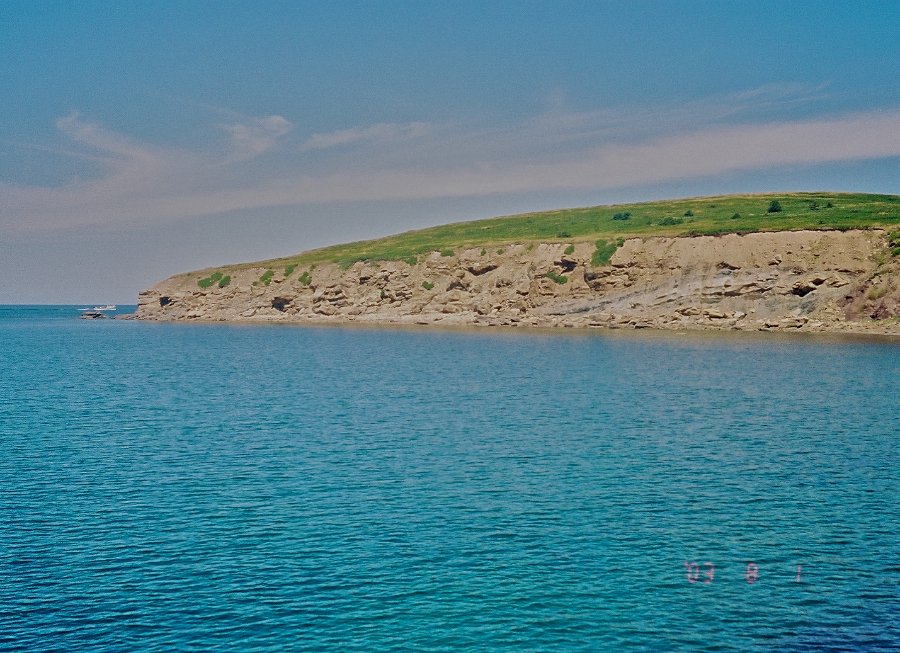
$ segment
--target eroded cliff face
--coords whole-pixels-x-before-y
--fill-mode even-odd
[[[446,257],[435,251],[414,265],[398,261],[374,263],[359,262],[346,269],[331,263],[291,270],[265,266],[220,269],[230,277],[227,285],[202,288],[196,283],[213,270],[175,276],[141,293],[137,317],[150,320],[317,322],[379,322],[543,326],[645,327],[675,329],[785,329],[900,333],[900,267],[891,257],[885,231],[803,231],[696,237],[628,239],[615,251],[607,265],[592,266],[593,242],[504,246],[500,249],[471,248]]]

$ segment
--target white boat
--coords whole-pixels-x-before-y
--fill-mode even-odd
[[[89,311],[93,312],[100,311],[115,311],[117,307],[111,304],[108,304],[104,306],[95,306],[92,308],[88,308],[80,309],[78,310],[85,311]]]

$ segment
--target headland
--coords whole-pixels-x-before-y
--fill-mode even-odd
[[[309,251],[293,257],[218,267],[174,276],[139,294],[138,320],[306,323],[376,323],[556,327],[760,330],[900,334],[900,196],[835,193],[784,193],[713,197],[545,212],[436,227],[385,238]]]

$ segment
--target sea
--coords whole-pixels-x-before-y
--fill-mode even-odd
[[[150,323],[121,320],[78,320],[78,306],[0,306],[0,651],[336,651],[340,652],[561,651],[900,651],[900,340],[749,333],[414,328]]]

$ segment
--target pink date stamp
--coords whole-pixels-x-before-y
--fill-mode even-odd
[[[713,563],[707,562],[702,565],[706,568],[701,570],[701,565],[696,562],[685,561],[684,565],[686,572],[687,581],[692,584],[700,582],[702,577],[702,583],[707,584],[712,583],[715,577],[715,567]],[[746,582],[751,585],[757,582],[759,578],[759,566],[753,562],[747,563],[744,577]],[[796,573],[796,581],[801,582],[801,575],[802,565],[798,565]]]
[[[700,575],[700,564],[686,561],[684,564],[687,571],[687,582],[694,583],[698,582]],[[711,583],[714,578],[715,569],[712,563],[704,563],[707,568],[704,574],[705,578],[703,582],[707,584]]]

